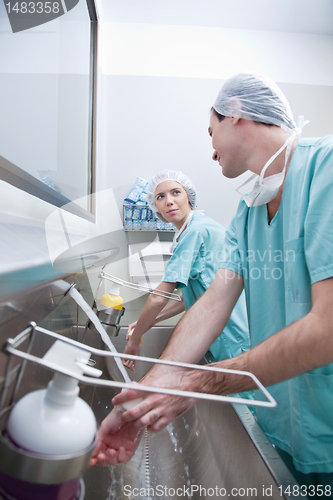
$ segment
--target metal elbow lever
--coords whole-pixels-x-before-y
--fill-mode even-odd
[[[112,282],[125,287],[134,289],[140,292],[153,294],[157,295],[173,300],[177,301],[181,301],[181,297],[177,294],[163,291],[153,288],[147,287],[146,286],[128,282],[116,277],[106,273],[102,270],[100,274],[99,273],[99,278],[108,280]]]
[[[226,373],[243,376],[250,377],[266,399],[265,401],[247,399],[235,396],[210,394],[157,387],[147,386],[135,383],[130,383],[94,378],[101,375],[96,372],[94,377],[74,374],[76,379],[85,384],[113,387],[124,389],[133,389],[145,392],[157,393],[175,396],[193,398],[200,400],[209,400],[222,402],[237,403],[270,408],[275,407],[277,403],[271,395],[254,374],[249,372],[216,367],[176,362],[158,359],[142,356],[138,356],[115,352],[100,350],[86,345],[45,329],[32,325],[18,335],[13,339],[7,339],[4,349],[7,353],[20,357],[27,361],[31,361],[39,364],[48,369],[62,373],[69,376],[74,375],[62,367],[52,365],[45,359],[34,356],[29,353],[18,350],[17,347],[35,331],[43,333],[49,336],[80,348],[92,354],[103,357],[116,357],[124,359],[131,359],[144,362],[205,371],[209,371],[217,373]],[[92,374],[91,369],[88,373]]]

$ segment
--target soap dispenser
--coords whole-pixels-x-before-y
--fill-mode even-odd
[[[123,308],[123,300],[120,296],[120,293],[119,286],[114,283],[113,283],[110,289],[110,292],[103,295],[100,300],[100,305],[104,308],[110,308],[118,310],[122,310]]]
[[[29,393],[19,400],[12,409],[7,423],[6,433],[10,452],[16,449],[19,465],[23,464],[23,470],[31,473],[23,472],[23,476],[0,475],[0,489],[15,500],[74,500],[83,498],[80,494],[80,476],[87,467],[94,445],[97,428],[95,417],[89,405],[79,397],[79,388],[76,376],[86,373],[93,376],[100,376],[102,372],[87,365],[90,355],[88,351],[57,340],[43,358],[49,368],[54,369],[55,373],[47,388]]]
[[[109,293],[104,294],[99,301],[98,312],[97,314],[99,319],[103,325],[106,331],[110,337],[114,337],[118,335],[120,328],[120,321],[125,312],[125,309],[123,305],[123,300],[120,296],[119,286],[114,283],[113,282]]]
[[[87,403],[78,397],[79,389],[77,380],[57,372],[46,389],[32,392],[23,397],[15,406],[10,415],[7,426],[7,433],[10,439],[17,445],[29,451],[53,455],[60,455],[76,453],[86,448],[93,442],[96,431],[96,422],[94,414]]]

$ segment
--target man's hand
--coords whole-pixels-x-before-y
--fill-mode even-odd
[[[122,414],[122,420],[128,423],[132,423],[138,428],[142,428],[146,427],[150,430],[155,431],[159,431],[163,429],[176,418],[184,413],[193,406],[197,400],[193,398],[166,395],[155,393],[145,393],[131,389],[123,391],[112,399],[113,405],[119,405],[132,400],[146,396],[141,402]],[[188,391],[196,391],[195,386],[201,374],[199,372],[185,369],[156,366],[140,381],[141,384],[150,386]]]

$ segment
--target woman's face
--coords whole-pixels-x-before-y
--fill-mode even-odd
[[[168,222],[172,222],[176,227],[178,229],[180,229],[187,217],[191,209],[187,193],[183,187],[178,182],[171,180],[166,180],[158,185],[155,190],[155,204],[161,214]]]

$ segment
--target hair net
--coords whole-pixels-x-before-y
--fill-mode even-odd
[[[192,208],[195,208],[196,204],[196,190],[194,186],[188,177],[184,175],[181,171],[167,170],[163,170],[155,175],[151,180],[148,186],[147,191],[147,201],[151,209],[163,222],[167,222],[161,214],[159,213],[155,203],[155,191],[157,186],[164,181],[169,180],[173,180],[177,182],[184,188],[188,195],[189,201]]]
[[[234,116],[264,123],[276,125],[281,127],[289,132],[298,130],[294,121],[292,112],[289,104],[285,96],[276,84],[267,77],[254,74],[240,73],[228,79],[221,88],[213,107],[220,114],[226,116]]]

